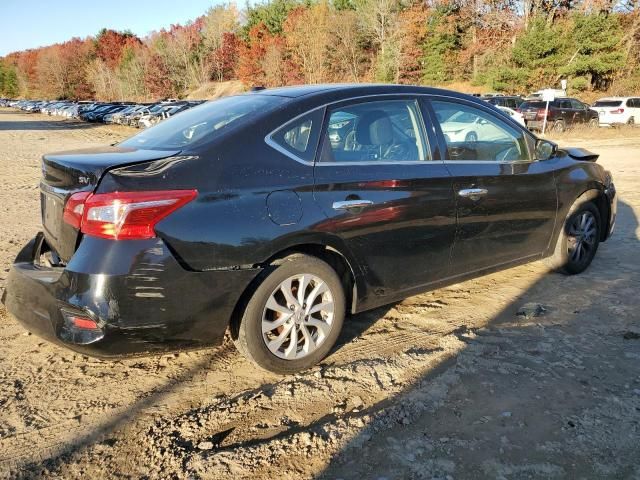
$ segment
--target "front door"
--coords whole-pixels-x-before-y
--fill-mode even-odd
[[[446,146],[445,163],[453,178],[453,187],[457,201],[457,216],[458,224],[452,256],[451,275],[457,275],[477,271],[537,256],[547,248],[554,227],[557,204],[553,168],[550,163],[531,161],[531,138],[520,128],[499,117],[487,108],[462,101],[440,98],[430,100],[431,113],[439,127],[444,150]]]
[[[341,237],[363,268],[368,289],[367,298],[360,299],[362,308],[383,303],[404,292],[447,276],[449,272],[449,260],[455,232],[455,205],[450,174],[439,156],[435,138],[428,136],[417,99],[410,97],[377,97],[339,103],[328,108],[320,142],[321,147],[314,169],[315,182],[314,195],[328,219],[316,228],[329,230]]]

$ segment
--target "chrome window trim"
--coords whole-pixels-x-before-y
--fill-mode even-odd
[[[274,134],[287,125],[317,110],[325,108],[339,103],[348,102],[378,97],[427,97],[427,99],[435,97],[451,100],[468,104],[482,109],[483,105],[461,98],[441,93],[417,93],[405,92],[403,93],[382,93],[345,98],[325,103],[300,114],[279,126],[266,135],[264,139],[266,144],[293,160],[306,166],[342,166],[365,165],[394,165],[411,164],[474,163],[501,164],[528,163],[532,163],[536,160],[521,160],[513,162],[501,162],[489,160],[454,161],[455,160],[434,160],[395,162],[391,161],[387,162],[310,162],[297,156],[281,146],[272,138]],[[505,117],[509,120],[518,128],[522,130],[524,135],[528,135],[536,139],[535,135],[509,117]],[[489,107],[490,113],[500,119]],[[421,114],[423,125],[425,120]],[[426,124],[424,126],[426,134]],[[487,105],[491,105],[486,101]]]

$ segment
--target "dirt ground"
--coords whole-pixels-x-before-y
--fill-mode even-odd
[[[0,306],[0,478],[105,478],[362,479],[460,479],[587,478],[640,479],[640,129],[626,138],[599,138],[598,130],[571,142],[601,153],[601,163],[612,171],[620,194],[619,217],[614,238],[602,245],[591,268],[581,276],[569,277],[548,273],[540,262],[413,297],[397,304],[349,318],[337,349],[319,367],[296,376],[278,377],[255,369],[228,342],[218,349],[108,362],[87,358],[45,342],[27,332]],[[132,133],[123,127],[94,126],[0,108],[0,289],[17,251],[39,230],[39,159],[44,152],[112,143]],[[527,318],[515,314],[528,301],[544,305],[543,316]]]

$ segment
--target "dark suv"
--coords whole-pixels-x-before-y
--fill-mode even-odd
[[[587,105],[576,99],[572,98],[557,98],[549,104],[549,109],[547,115],[547,128],[560,132],[566,131],[567,127],[579,124],[586,124],[594,128],[599,126],[598,113]],[[519,109],[523,116],[528,129],[533,130],[542,130],[546,108],[546,102],[539,100],[530,100],[521,104]]]

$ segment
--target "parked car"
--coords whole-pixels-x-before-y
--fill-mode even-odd
[[[598,112],[600,125],[607,126],[626,124],[633,125],[631,124],[640,123],[640,97],[611,97],[601,99],[595,102],[592,109]]]
[[[192,107],[193,105],[187,102],[179,102],[181,103],[170,104],[166,105],[158,111],[141,117],[138,122],[140,127],[144,128],[148,128],[168,118]]]
[[[557,98],[549,104],[547,118],[547,128],[557,132],[563,132],[568,128],[580,124],[585,124],[591,127],[596,127],[599,125],[598,112],[589,108],[589,106],[574,98]],[[545,114],[547,102],[540,100],[529,100],[520,105],[519,109],[523,116],[527,127],[531,130],[542,130]]]
[[[519,96],[494,96],[492,97],[484,98],[484,100],[493,105],[500,107],[507,107],[513,110],[517,110],[520,105],[525,100]]]
[[[596,162],[597,156],[582,149],[560,149],[550,141],[542,140],[482,100],[447,90],[397,85],[317,85],[264,90],[223,98],[188,110],[113,146],[44,155],[41,187],[43,230],[20,252],[9,273],[3,299],[9,311],[32,332],[89,355],[109,356],[220,344],[228,327],[239,350],[261,367],[283,374],[310,367],[328,354],[336,342],[346,314],[368,310],[426,290],[547,257],[554,267],[570,275],[584,271],[594,258],[599,244],[611,235],[616,215],[616,190],[610,174]],[[490,127],[472,139],[447,137],[444,130],[460,113]],[[336,143],[329,136],[337,129],[342,134]]]
[[[526,124],[523,116],[520,112],[510,108],[503,106],[497,106],[498,109],[516,121],[522,126],[526,126]]]

